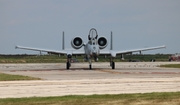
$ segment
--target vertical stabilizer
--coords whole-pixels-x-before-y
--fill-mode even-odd
[[[113,50],[113,34],[111,30],[110,41],[111,39],[110,46],[110,50]]]
[[[64,37],[64,32],[63,30],[62,37],[62,50],[65,50],[65,46],[64,41],[65,40]]]

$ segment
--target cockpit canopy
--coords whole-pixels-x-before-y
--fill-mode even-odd
[[[92,28],[89,32],[88,39],[90,40],[94,40],[98,38],[98,36],[97,32],[95,28]]]

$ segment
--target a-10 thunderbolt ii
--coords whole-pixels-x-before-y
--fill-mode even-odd
[[[72,55],[85,55],[86,60],[89,62],[89,69],[92,69],[92,59],[97,62],[98,60],[98,56],[101,55],[110,55],[110,67],[111,65],[112,69],[115,69],[115,63],[112,59],[116,57],[116,55],[121,54],[121,55],[135,52],[139,52],[141,53],[143,51],[159,49],[164,48],[167,46],[162,46],[152,47],[137,49],[130,50],[118,51],[113,50],[112,41],[112,31],[111,34],[111,39],[110,46],[110,50],[102,50],[105,49],[107,47],[108,43],[107,38],[105,37],[99,37],[98,39],[98,34],[96,29],[95,28],[91,28],[93,29],[90,29],[88,37],[88,42],[86,43],[85,44],[80,36],[78,36],[74,37],[71,42],[71,46],[77,50],[65,50],[64,47],[64,33],[63,31],[62,46],[62,50],[60,51],[50,50],[35,48],[27,47],[17,46],[14,48],[19,49],[32,50],[36,51],[52,53],[60,54],[64,54],[67,55],[66,69],[69,69],[71,65],[71,61]],[[81,47],[84,47],[84,50],[80,50]]]

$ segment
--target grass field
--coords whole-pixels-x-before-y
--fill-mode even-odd
[[[172,68],[180,68],[180,64],[168,64],[166,65],[162,65],[159,67],[163,67]]]
[[[66,58],[65,56],[59,57],[56,55],[48,56],[50,55],[44,55],[40,56],[34,55],[0,55],[0,63],[57,63],[66,62]]]
[[[27,76],[16,75],[12,75],[8,74],[0,73],[0,81],[10,81],[23,80],[40,80],[40,78],[35,78]]]
[[[60,57],[57,55],[43,55],[39,56],[35,55],[0,55],[0,63],[57,63],[66,62],[66,56],[62,55]],[[141,61],[150,61],[151,59],[155,59],[157,61],[168,61],[168,57],[171,55],[167,54],[158,54],[152,55],[148,54],[150,55],[124,55],[125,60],[123,61],[121,60],[121,56],[119,55],[113,60],[116,62],[128,62],[130,59],[136,61],[134,60]],[[104,56],[99,56],[98,58],[100,63],[101,62],[109,62],[109,58],[107,55],[106,59]],[[80,62],[84,62],[84,56],[77,56],[77,60]],[[75,56],[72,57],[75,58]]]
[[[155,93],[137,94],[128,94],[110,95],[99,95],[81,96],[83,95],[77,96],[71,96],[53,97],[41,97],[23,98],[14,98],[0,99],[0,105],[180,105],[180,92],[171,92],[167,93]]]

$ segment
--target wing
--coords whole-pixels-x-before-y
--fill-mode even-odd
[[[162,48],[166,48],[165,44],[164,46],[150,47],[146,48],[134,49],[130,50],[116,51],[112,50],[106,51],[102,50],[100,53],[100,54],[105,55],[110,55],[114,57],[118,54],[125,54],[129,53],[138,52],[150,50],[161,49]]]
[[[22,49],[36,51],[45,52],[50,53],[61,54],[65,54],[69,55],[67,54],[74,55],[83,55],[84,53],[84,51],[82,50],[64,50],[60,51],[54,50],[43,49],[35,48],[27,47],[19,46],[15,46],[16,49]]]

